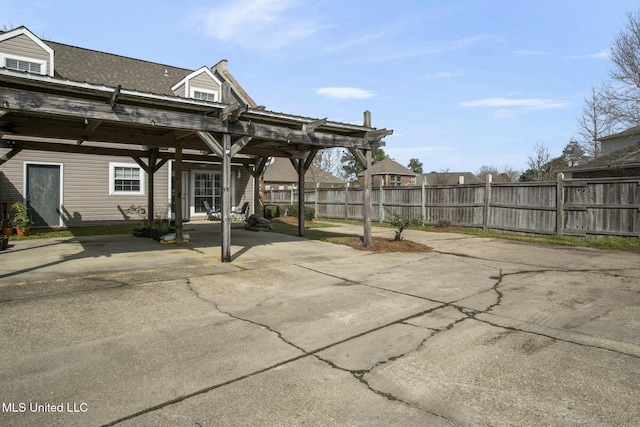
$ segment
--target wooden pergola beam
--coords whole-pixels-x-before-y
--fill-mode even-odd
[[[23,140],[4,140],[0,142],[0,147],[7,148],[16,148],[28,150],[66,153],[85,154],[115,156],[136,158],[137,157],[141,158],[148,155],[147,150],[142,150],[106,147],[97,147],[84,145],[80,146],[73,144],[45,142],[38,142]],[[217,156],[205,155],[200,155],[188,153],[183,153],[183,160],[193,162],[216,163],[221,163],[221,158]],[[174,152],[160,152],[156,156],[164,162],[174,159]],[[256,159],[248,158],[240,158],[236,157],[233,163],[246,164],[253,164]]]
[[[253,137],[251,138],[302,144],[321,147],[371,148],[370,144],[376,140],[367,141],[363,138],[331,133],[316,132],[310,133],[282,126],[271,125],[239,120],[235,122],[225,121],[200,114],[188,113],[164,109],[117,104],[112,108],[108,105],[89,99],[69,98],[53,94],[39,95],[23,90],[4,87],[0,95],[0,105],[5,104],[8,112],[31,113],[37,115],[80,120],[78,111],[82,111],[82,117],[92,120],[136,126],[162,128],[178,131],[210,132]]]

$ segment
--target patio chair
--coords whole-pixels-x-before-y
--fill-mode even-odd
[[[250,202],[246,201],[242,204],[241,208],[232,208],[231,212],[232,218],[232,219],[239,220],[246,220],[247,215],[249,206],[249,203]]]
[[[220,211],[216,209],[211,207],[207,201],[206,200],[202,202],[206,211],[206,219],[209,220],[220,219]]]

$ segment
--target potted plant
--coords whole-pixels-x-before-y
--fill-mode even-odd
[[[1,231],[3,236],[9,236],[13,235],[14,230],[12,222],[9,218],[5,218],[0,222],[2,222],[2,226]]]
[[[16,231],[19,237],[28,236],[32,222],[28,214],[28,208],[24,203],[20,202],[15,202],[10,208],[15,212],[14,215],[13,223],[16,229]]]

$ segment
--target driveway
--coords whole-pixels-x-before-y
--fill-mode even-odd
[[[192,240],[186,247],[162,246],[148,239],[122,236],[14,241],[0,256],[0,425],[236,426],[289,425],[509,426],[514,425],[638,425],[640,411],[640,254],[527,244],[461,235],[405,231],[405,237],[434,247],[429,253],[373,254],[346,247],[269,233],[232,230],[232,263],[220,263],[219,231],[212,224],[191,226]],[[327,231],[361,233],[361,228],[344,225]],[[373,237],[392,236],[394,230],[374,228]]]

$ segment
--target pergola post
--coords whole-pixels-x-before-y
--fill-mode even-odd
[[[154,168],[158,152],[158,148],[150,149],[147,173],[148,183],[147,193],[148,197],[147,199],[148,207],[148,219],[149,225],[151,224],[155,215],[154,206],[154,180],[155,172]]]
[[[230,214],[231,210],[231,194],[230,190],[231,182],[231,135],[226,133],[222,137],[222,172],[221,176],[222,180],[222,203],[221,207],[222,219],[222,234],[221,257],[222,262],[231,262],[231,218]]]
[[[364,227],[363,234],[363,245],[367,247],[371,246],[371,196],[372,178],[371,174],[372,156],[372,150],[368,149],[365,152],[365,157],[366,163],[364,173],[363,213],[363,223]],[[371,127],[371,115],[370,111],[364,111],[364,126]]]
[[[176,242],[177,245],[183,244],[183,229],[182,194],[182,162],[183,158],[182,147],[178,142],[175,152],[175,165],[174,169],[175,177],[175,190],[174,195]]]
[[[298,159],[297,162],[296,169],[298,173],[298,237],[304,237],[304,225],[305,217],[304,213],[305,199],[305,195],[304,191],[305,185],[305,175],[306,171],[304,165],[304,159]]]

